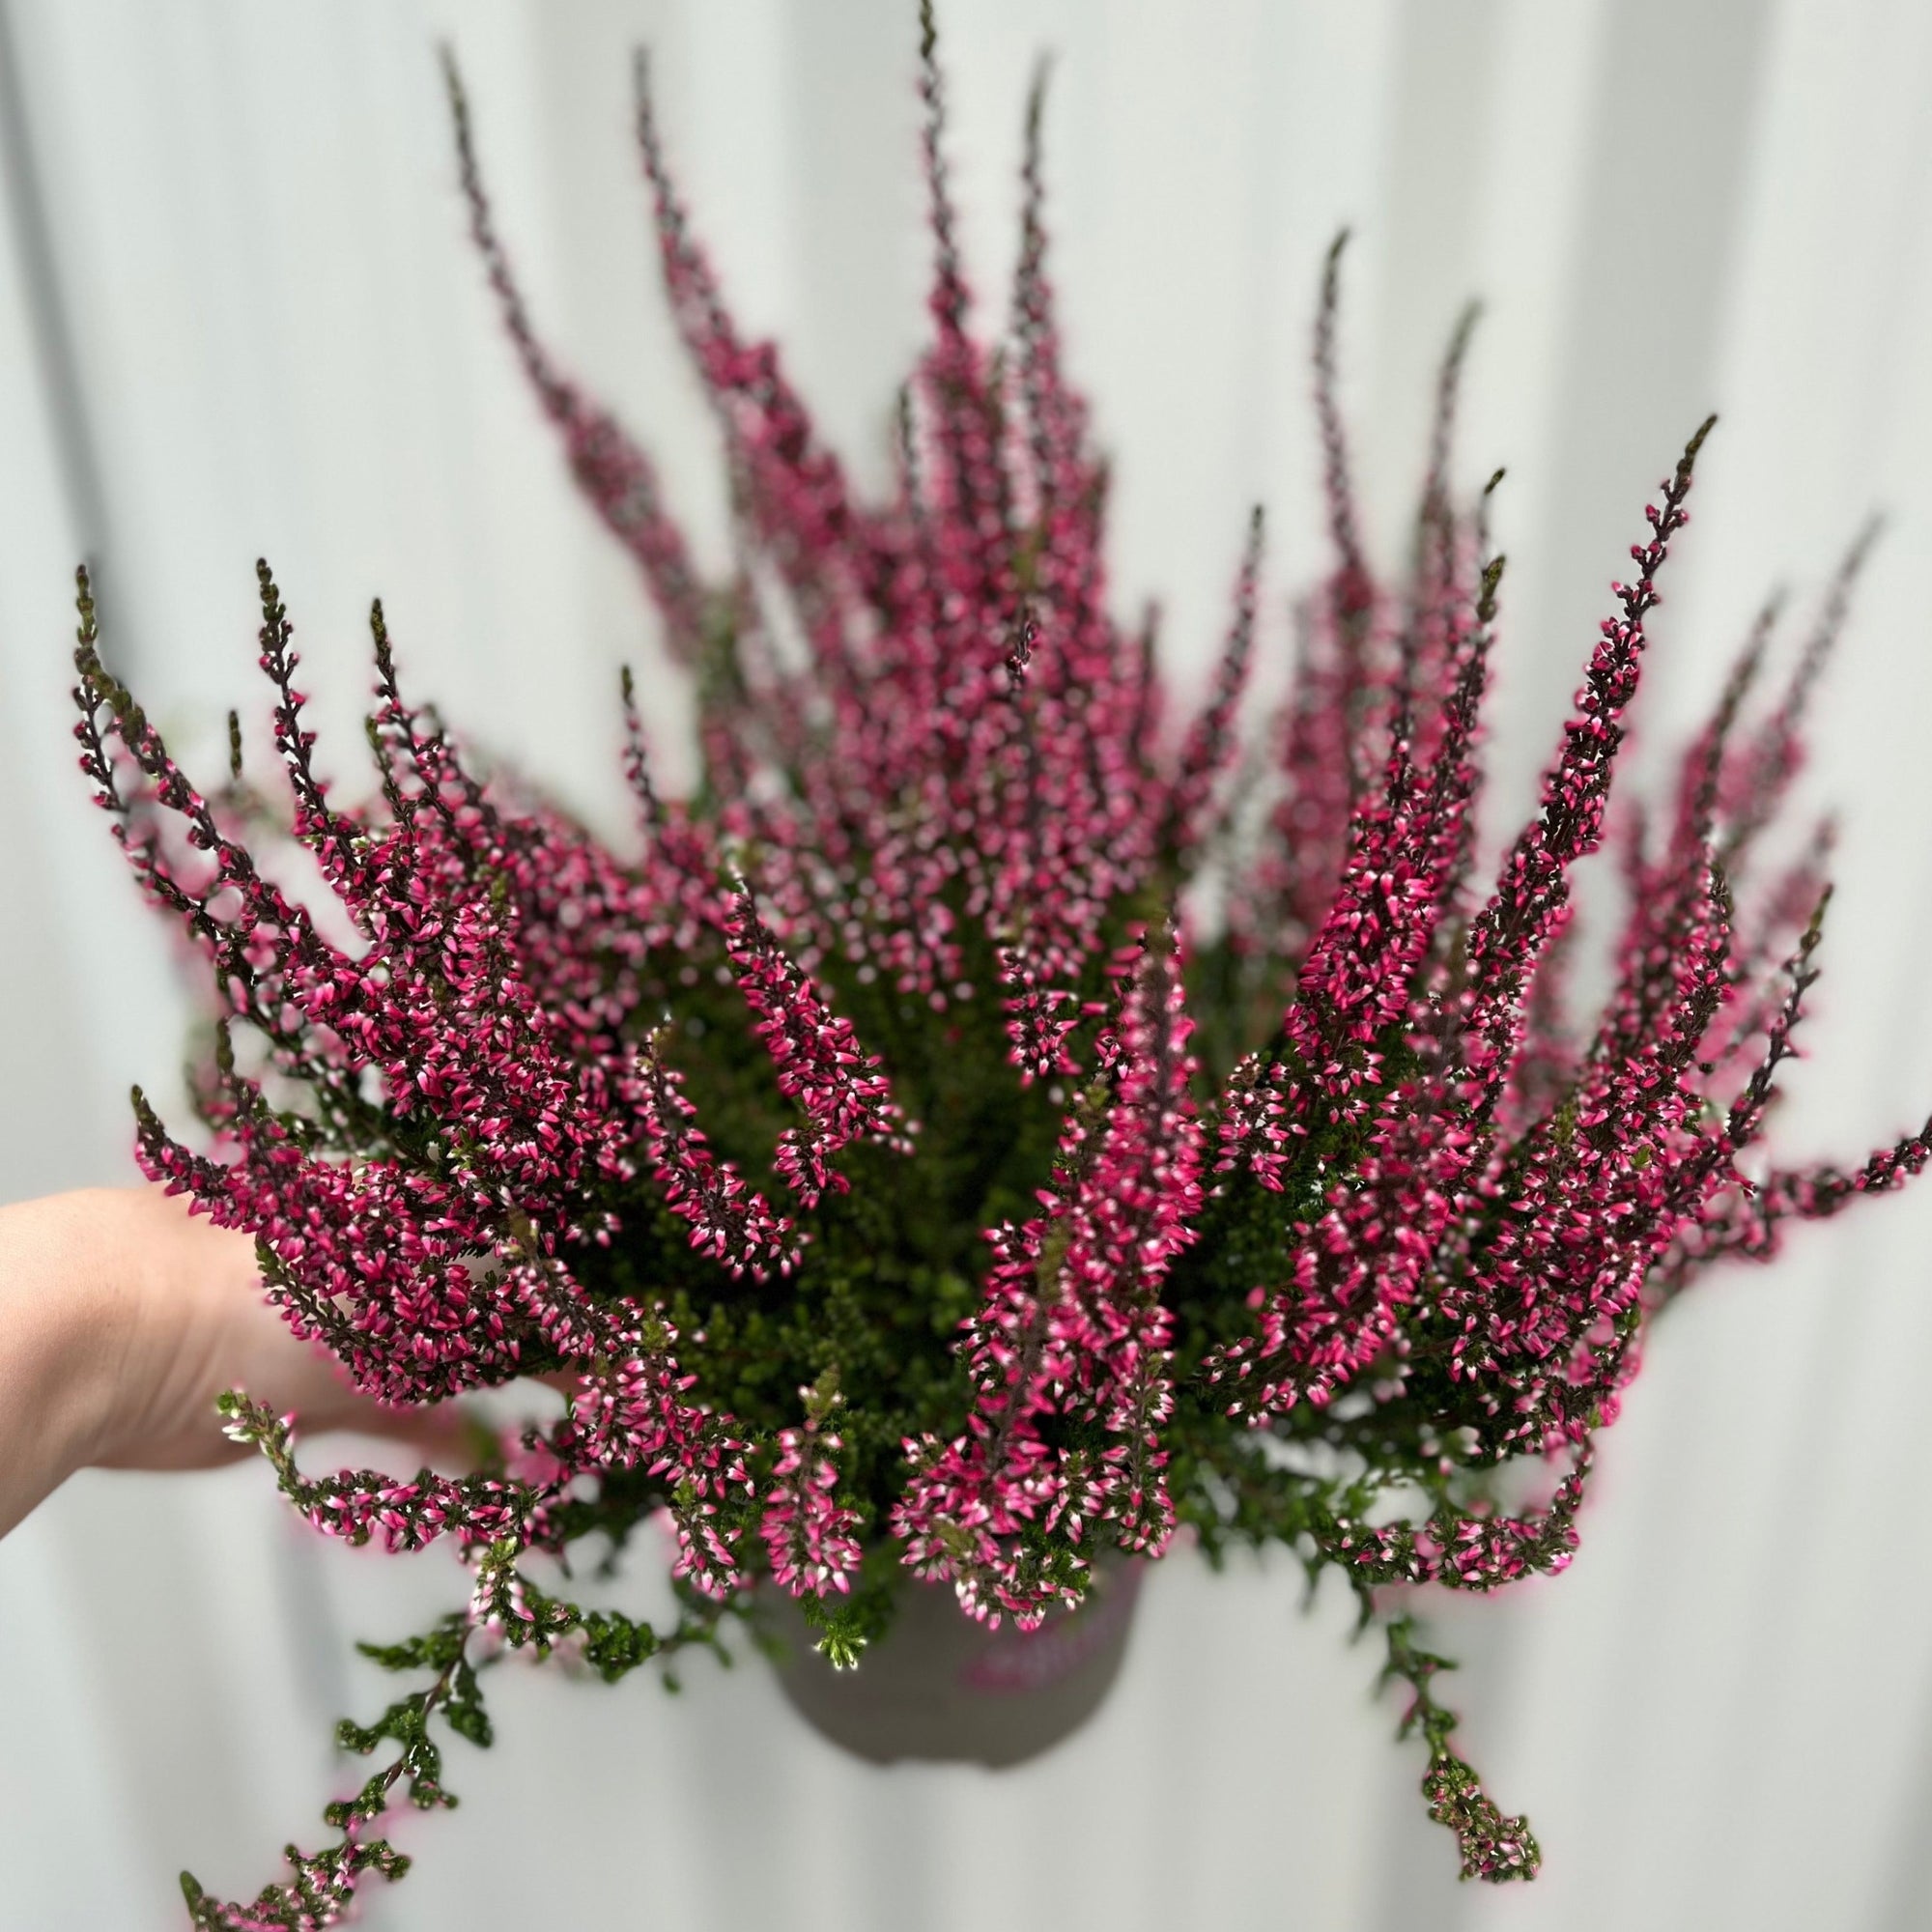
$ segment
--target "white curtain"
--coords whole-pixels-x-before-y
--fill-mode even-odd
[[[862,475],[878,476],[888,400],[922,328],[912,0],[479,0],[321,6],[5,0],[0,339],[0,1186],[9,1197],[130,1175],[126,1084],[176,1091],[182,988],[73,772],[64,705],[71,564],[97,561],[109,651],[181,743],[218,766],[222,711],[254,706],[252,559],[269,555],[295,614],[335,770],[354,781],[367,599],[384,595],[408,673],[468,730],[615,826],[614,667],[653,662],[652,627],[629,572],[580,506],[498,334],[464,235],[433,48],[445,36],[463,60],[503,226],[556,350],[649,439],[701,538],[720,539],[716,450],[662,310],[627,126],[629,48],[652,45],[671,151],[740,313],[774,333]],[[1721,409],[1649,670],[1644,753],[1680,739],[1768,586],[1813,590],[1870,508],[1891,518],[1820,717],[1806,796],[1844,824],[1817,1021],[1776,1128],[1794,1153],[1851,1155],[1920,1120],[1932,1098],[1932,847],[1925,798],[1932,666],[1920,577],[1932,533],[1932,12],[1908,0],[952,0],[941,15],[971,259],[996,319],[1011,251],[1019,111],[1036,53],[1054,50],[1049,166],[1071,353],[1117,459],[1113,561],[1123,609],[1160,591],[1178,677],[1207,663],[1248,504],[1270,506],[1274,607],[1320,567],[1304,344],[1321,248],[1350,222],[1345,378],[1375,532],[1390,548],[1418,471],[1432,364],[1465,297],[1487,299],[1465,412],[1464,480],[1508,463],[1496,522],[1511,557],[1490,837],[1521,812],[1650,492],[1708,406]],[[683,1697],[498,1671],[497,1750],[451,1749],[460,1813],[399,1825],[418,1870],[367,1912],[372,1925],[611,1924],[665,1928],[1166,1927],[1912,1928],[1931,1919],[1932,1680],[1922,1630],[1932,1561],[1922,1439],[1932,1304],[1932,1187],[1798,1238],[1776,1268],[1712,1277],[1661,1325],[1603,1463],[1571,1573],[1439,1614],[1471,1756],[1543,1834],[1546,1874],[1522,1893],[1460,1887],[1339,1594],[1303,1611],[1289,1564],[1169,1562],[1151,1579],[1122,1684],[1089,1733],[1025,1771],[866,1770],[801,1730],[758,1660],[691,1669]],[[346,1777],[327,1734],[385,1697],[349,1639],[401,1634],[461,1588],[437,1554],[397,1563],[315,1546],[248,1465],[211,1479],[81,1478],[0,1547],[0,1926],[173,1925],[175,1869],[250,1894]],[[648,679],[662,736],[684,714],[663,677]]]

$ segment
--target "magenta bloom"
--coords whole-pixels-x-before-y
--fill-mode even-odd
[[[1821,839],[1775,862],[1768,834],[1799,762],[1803,702],[1840,625],[1855,550],[1787,686],[1744,732],[1770,620],[1687,756],[1661,836],[1632,817],[1620,846],[1633,888],[1604,1012],[1579,1022],[1562,997],[1575,866],[1605,842],[1615,760],[1707,423],[1660,488],[1528,823],[1490,882],[1472,872],[1483,700],[1503,569],[1449,461],[1461,331],[1450,351],[1409,572],[1378,576],[1357,539],[1333,388],[1339,243],[1322,283],[1315,364],[1336,565],[1299,608],[1296,674],[1279,716],[1245,721],[1242,692],[1266,630],[1259,513],[1239,559],[1221,667],[1198,713],[1177,722],[1151,646],[1109,611],[1103,468],[1065,373],[1047,276],[1035,100],[1009,339],[997,350],[971,327],[942,156],[941,84],[927,45],[925,166],[936,249],[929,344],[901,394],[898,476],[885,502],[859,501],[766,344],[743,338],[690,231],[639,79],[639,136],[670,305],[717,412],[744,562],[727,582],[701,579],[644,452],[563,374],[527,317],[481,185],[463,93],[450,75],[470,224],[514,341],[582,489],[633,556],[698,701],[703,780],[689,800],[659,795],[628,676],[622,751],[639,810],[636,846],[611,851],[504,772],[486,774],[401,686],[378,608],[369,801],[340,804],[314,766],[290,623],[265,565],[261,636],[285,806],[242,779],[198,792],[99,657],[84,583],[78,657],[81,759],[143,884],[200,952],[220,1028],[197,1090],[206,1151],[176,1138],[136,1095],[144,1171],[260,1242],[272,1300],[376,1397],[412,1405],[542,1372],[572,1390],[560,1420],[508,1435],[497,1465],[469,1478],[301,1475],[281,1419],[236,1392],[225,1408],[318,1529],[411,1550],[447,1534],[474,1574],[469,1602],[429,1634],[376,1653],[426,1686],[346,1745],[398,1755],[328,1817],[342,1835],[246,1908],[188,1893],[203,1926],[327,1925],[366,1870],[405,1861],[367,1831],[401,1779],[419,1804],[443,1802],[431,1717],[486,1741],[475,1672],[501,1646],[576,1646],[608,1677],[715,1632],[763,1582],[800,1598],[841,1662],[885,1625],[908,1571],[952,1584],[966,1614],[1029,1626],[1083,1595],[1099,1553],[1276,1540],[1350,1577],[1411,1692],[1431,1812],[1456,1830],[1464,1876],[1528,1877],[1541,1853],[1462,1761],[1398,1584],[1487,1589],[1569,1561],[1595,1433],[1613,1419],[1650,1315],[1719,1255],[1769,1256],[1789,1217],[1828,1215],[1924,1165],[1919,1134],[1846,1172],[1781,1170],[1760,1145],[1777,1066],[1794,1052],[1825,902]],[[662,1513],[674,1533],[685,1616],[668,1632],[548,1594],[525,1563]],[[318,919],[250,856],[262,838],[293,838],[313,854],[342,917]],[[1538,1506],[1504,1508],[1495,1473],[1523,1457],[1550,1464]]]

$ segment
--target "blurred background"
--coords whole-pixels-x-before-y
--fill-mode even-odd
[[[0,1197],[131,1178],[127,1085],[178,1093],[184,989],[73,770],[65,697],[72,564],[94,559],[112,657],[204,771],[219,771],[225,708],[260,723],[252,559],[270,556],[295,616],[333,770],[355,783],[368,599],[382,593],[412,685],[599,822],[621,828],[614,673],[639,663],[661,744],[686,716],[628,566],[580,504],[499,333],[465,234],[434,47],[446,36],[465,67],[501,222],[552,346],[650,442],[700,543],[723,551],[717,449],[663,312],[628,123],[629,49],[653,47],[670,151],[741,317],[782,337],[792,371],[862,477],[881,478],[891,396],[923,327],[913,0],[369,0],[336,6],[4,0],[0,14]],[[1654,485],[1707,408],[1722,411],[1657,627],[1640,752],[1680,743],[1766,589],[1789,583],[1801,610],[1870,509],[1890,517],[1818,719],[1806,804],[1837,809],[1844,833],[1815,1023],[1775,1133],[1788,1154],[1850,1156],[1919,1121],[1932,1094],[1927,724],[1932,704],[1932,11],[1911,0],[954,0],[941,10],[957,181],[985,316],[1003,316],[1028,72],[1049,49],[1052,211],[1071,358],[1117,461],[1112,560],[1123,611],[1158,590],[1175,678],[1204,676],[1249,503],[1269,505],[1275,662],[1290,592],[1321,570],[1305,348],[1322,247],[1349,223],[1344,377],[1372,529],[1392,557],[1420,470],[1433,364],[1464,299],[1485,298],[1463,416],[1463,481],[1508,464],[1495,522],[1510,557],[1488,837],[1521,815]],[[1456,1884],[1452,1841],[1422,1817],[1419,1771],[1339,1594],[1305,1606],[1292,1565],[1239,1560],[1218,1580],[1184,1553],[1151,1577],[1122,1684],[1089,1732],[1021,1772],[863,1768],[803,1730],[754,1656],[665,1696],[644,1671],[613,1692],[513,1666],[497,1674],[497,1749],[450,1748],[459,1813],[399,1826],[418,1871],[366,1912],[371,1926],[962,1927],[1913,1928],[1932,1923],[1932,1524],[1923,1421],[1932,1321],[1932,1187],[1797,1238],[1776,1268],[1712,1276],[1655,1333],[1563,1577],[1439,1610],[1468,1752],[1546,1846],[1544,1878],[1502,1893]],[[298,1532],[256,1465],[203,1479],[84,1476],[0,1547],[0,1927],[174,1925],[176,1869],[250,1896],[348,1775],[327,1746],[334,1718],[387,1701],[350,1639],[398,1636],[460,1596],[441,1555],[371,1562]]]

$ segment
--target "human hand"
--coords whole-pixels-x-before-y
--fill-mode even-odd
[[[295,1411],[308,1434],[342,1429],[407,1437],[436,1461],[462,1462],[466,1431],[455,1408],[388,1410],[354,1389],[339,1366],[320,1346],[299,1342],[264,1299],[252,1238],[188,1214],[184,1201],[147,1188],[85,1190],[0,1208],[0,1536],[72,1472],[89,1465],[152,1470],[208,1467],[246,1452],[224,1436],[214,1404],[221,1391],[238,1385],[279,1411]]]

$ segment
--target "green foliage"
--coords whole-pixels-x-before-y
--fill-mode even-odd
[[[323,1821],[340,1834],[334,1843],[312,1855],[289,1845],[284,1854],[294,1876],[288,1884],[270,1884],[246,1907],[211,1896],[190,1873],[180,1879],[193,1925],[208,1932],[314,1932],[336,1921],[365,1870],[393,1881],[404,1875],[411,1861],[383,1838],[365,1839],[362,1830],[386,1812],[398,1783],[417,1809],[452,1808],[458,1800],[442,1785],[442,1753],[430,1728],[438,1717],[466,1741],[486,1747],[493,1738],[469,1650],[473,1626],[462,1613],[443,1618],[429,1633],[389,1646],[361,1646],[363,1653],[390,1671],[430,1669],[430,1681],[392,1703],[370,1724],[342,1720],[335,1736],[340,1749],[369,1757],[385,1744],[396,1746],[395,1755],[349,1797],[328,1804]]]
[[[903,1577],[895,1548],[883,1542],[868,1548],[856,1583],[848,1595],[826,1598],[809,1593],[798,1602],[807,1623],[820,1634],[814,1647],[837,1670],[858,1668],[867,1646],[880,1639],[892,1626]]]
[[[1413,1618],[1399,1614],[1383,1624],[1388,1652],[1381,1682],[1401,1681],[1411,1689],[1411,1700],[1399,1728],[1399,1737],[1420,1733],[1430,1756],[1421,1785],[1432,1819],[1455,1832],[1462,1859],[1461,1877],[1501,1882],[1533,1878],[1541,1865],[1541,1850],[1523,1816],[1505,1816],[1485,1792],[1475,1772],[1450,1746],[1459,1718],[1435,1698],[1431,1683],[1438,1672],[1456,1667],[1452,1661],[1419,1646]]]
[[[434,1721],[479,1748],[494,1743],[494,1729],[483,1699],[479,1674],[502,1650],[471,1658],[477,1631],[486,1618],[511,1650],[527,1646],[546,1658],[572,1634],[582,1636],[582,1656],[607,1683],[614,1683],[647,1661],[701,1645],[728,1663],[717,1628],[727,1607],[684,1591],[681,1620],[667,1634],[615,1610],[584,1608],[541,1591],[516,1571],[514,1546],[503,1545],[484,1553],[470,1609],[447,1614],[425,1632],[391,1643],[358,1643],[359,1653],[390,1673],[429,1672],[427,1681],[390,1703],[372,1722],[342,1719],[334,1735],[340,1750],[367,1757],[391,1745],[395,1753],[352,1794],[326,1805],[322,1820],[340,1836],[315,1854],[286,1848],[292,1880],[269,1886],[247,1906],[213,1898],[189,1872],[180,1878],[193,1925],[205,1932],[316,1932],[337,1921],[365,1871],[392,1880],[403,1877],[411,1861],[383,1838],[364,1838],[364,1830],[388,1811],[398,1787],[416,1809],[453,1808],[459,1801],[443,1782],[443,1750],[432,1730]]]

